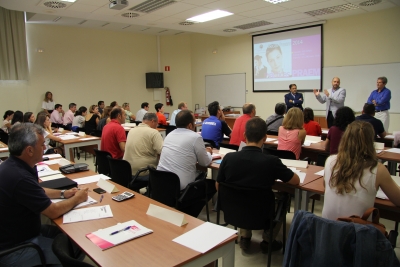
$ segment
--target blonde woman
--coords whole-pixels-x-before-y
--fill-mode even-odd
[[[96,105],[91,105],[89,109],[89,113],[85,115],[85,133],[89,135],[93,132],[96,131],[100,118],[100,114],[98,110],[98,106]]]
[[[136,120],[136,116],[130,111],[130,107],[129,103],[123,103],[122,108],[125,110],[126,116],[125,122],[128,123],[130,123],[131,120],[135,121]]]
[[[45,145],[46,149],[44,150],[44,154],[49,154],[58,153],[62,154],[62,149],[61,147],[57,148],[52,148],[50,145],[50,140],[57,142],[61,141],[61,138],[53,135],[51,127],[51,123],[49,115],[43,113],[38,115],[35,124],[37,124],[44,128],[45,131],[44,135],[45,139]],[[59,151],[57,150],[60,149]]]
[[[294,107],[289,110],[284,119],[282,124],[279,128],[278,135],[278,145],[277,150],[285,150],[292,151],[295,155],[298,160],[301,152],[302,143],[303,144],[306,136],[306,132],[303,128],[304,119],[303,112],[298,108]]]
[[[53,112],[55,105],[54,101],[53,100],[53,96],[51,92],[49,91],[48,90],[45,94],[45,97],[42,103],[42,107],[46,114],[51,115],[52,111]]]
[[[325,164],[325,173],[324,178],[325,196],[322,217],[329,219],[335,220],[339,217],[347,217],[353,215],[357,215],[361,217],[367,209],[374,206],[375,199],[377,191],[380,187],[387,196],[396,206],[400,206],[400,189],[391,177],[388,171],[384,165],[378,162],[376,151],[374,147],[374,131],[373,127],[369,122],[361,121],[355,121],[348,125],[346,130],[341,139],[337,155],[331,155],[327,160]]]
[[[110,113],[112,109],[112,107],[111,106],[107,106],[103,109],[103,113],[101,118],[98,124],[97,130],[102,131],[102,130],[106,124],[108,124],[110,120]]]

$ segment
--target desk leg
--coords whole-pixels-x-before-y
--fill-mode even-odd
[[[65,158],[68,160],[73,162],[74,161],[73,156],[73,152],[71,155],[70,150],[71,149],[73,149],[73,146],[69,144],[65,144],[64,147]]]
[[[166,131],[162,131],[160,132],[163,140],[165,139],[166,135]]]
[[[391,175],[395,176],[396,175],[396,171],[397,163],[392,161],[388,161],[388,169]]]
[[[301,208],[302,194],[302,190],[298,188],[296,188],[295,191],[295,195],[294,212],[295,212]]]
[[[304,190],[302,191],[301,210],[307,211],[308,210],[309,198],[309,192]]]
[[[185,264],[182,266],[189,267],[193,267],[204,266],[222,257],[222,266],[225,267],[230,267],[235,266],[235,243],[236,242],[232,241],[223,246],[208,253],[204,254],[200,257],[196,258],[196,259]]]
[[[212,174],[211,178],[216,181],[216,180],[218,176],[218,169],[211,169]],[[212,204],[213,202],[214,206],[213,210],[216,210],[216,206],[218,194],[218,192],[216,192],[213,197],[212,200]]]

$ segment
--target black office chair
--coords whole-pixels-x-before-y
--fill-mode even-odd
[[[109,152],[96,149],[94,149],[95,154],[96,158],[95,167],[95,171],[99,173],[99,174],[103,174],[108,176],[110,174],[110,170],[108,161],[107,156],[112,157],[112,156]]]
[[[41,266],[46,267],[46,260],[44,254],[42,250],[37,244],[33,243],[29,242],[31,243],[26,243],[18,245],[8,249],[0,251],[0,258],[4,256],[8,255],[23,249],[30,248],[35,249],[37,252],[40,258],[41,264]]]
[[[199,215],[190,212],[190,205],[193,199],[192,197],[198,188],[204,188],[204,203],[206,207],[207,221],[209,221],[208,197],[207,194],[207,184],[205,180],[205,174],[203,178],[195,181],[189,184],[181,194],[180,190],[180,180],[178,176],[174,173],[165,171],[160,171],[149,165],[149,174],[148,197],[149,197],[166,205],[177,209],[194,217],[196,217]]]
[[[68,236],[63,233],[61,233],[56,236],[53,241],[52,246],[52,250],[53,252],[57,257],[60,261],[63,267],[94,267],[94,266],[76,259],[75,258],[74,259],[72,246],[70,242],[71,242],[68,238]]]
[[[1,128],[0,131],[0,141],[7,145],[8,145],[8,140],[9,136],[8,133],[4,132]]]
[[[134,121],[134,124],[135,122],[137,127],[141,122],[142,124],[142,121]]]
[[[219,148],[215,143],[214,141],[209,139],[205,139],[203,138],[204,143],[207,143],[211,145],[213,149],[214,148],[219,149]]]
[[[129,188],[137,192],[142,188],[147,186],[149,182],[143,181],[136,181],[137,176],[142,172],[147,170],[147,168],[144,168],[140,170],[136,173],[135,178],[132,177],[132,173],[131,166],[129,162],[125,160],[115,159],[108,157],[108,162],[110,169],[110,174],[111,180],[121,185]]]
[[[219,146],[224,148],[231,149],[232,149],[236,151],[238,151],[239,147],[239,146],[231,144],[229,144],[221,142],[219,145],[221,145]]]
[[[317,159],[316,165],[319,166],[324,167],[325,165],[326,160],[329,156],[329,154],[325,153],[320,153],[322,154],[318,154]]]
[[[232,225],[237,229],[237,227],[250,230],[258,230],[273,229],[275,223],[279,222],[280,218],[284,218],[282,223],[283,229],[283,251],[285,250],[286,228],[286,216],[287,206],[290,199],[287,194],[283,194],[281,199],[276,199],[270,188],[253,188],[233,185],[225,182],[220,182],[218,192],[217,219],[217,224],[219,224],[220,212],[222,209],[225,222]],[[268,266],[271,266],[271,261],[272,235],[268,235],[270,236],[268,252]],[[277,203],[277,208],[275,212],[275,200]]]
[[[277,131],[273,131],[269,130],[271,131],[267,131],[267,135],[271,135],[278,136],[278,132]]]
[[[166,135],[167,135],[178,127],[175,126],[172,126],[168,125],[166,128]]]
[[[284,150],[278,150],[274,148],[266,147],[264,147],[263,152],[266,154],[273,155],[279,158],[283,159],[296,160],[296,156],[295,155],[292,151]]]

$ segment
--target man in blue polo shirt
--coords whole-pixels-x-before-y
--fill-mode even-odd
[[[356,120],[360,120],[365,121],[371,123],[375,131],[375,136],[379,135],[382,139],[386,136],[386,132],[385,130],[382,122],[374,117],[375,115],[375,108],[374,104],[370,104],[366,103],[363,108],[362,115],[356,117]]]
[[[383,123],[385,131],[388,131],[390,119],[389,116],[390,103],[391,95],[391,91],[387,88],[386,87],[387,81],[388,81],[386,77],[378,77],[377,82],[377,89],[373,91],[372,92],[368,99],[367,103],[370,104],[374,104],[375,108],[375,117],[381,121]]]
[[[201,134],[204,140],[209,140],[214,142],[217,149],[224,138],[224,134],[229,137],[230,137],[232,131],[227,124],[224,119],[225,119],[223,113],[220,108],[219,102],[215,101],[208,105],[208,109],[210,117],[203,121]]]

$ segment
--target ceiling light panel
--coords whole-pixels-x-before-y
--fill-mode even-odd
[[[138,12],[149,13],[165,7],[175,3],[177,2],[173,0],[148,0],[146,1],[141,3],[129,9],[130,10]]]
[[[233,15],[233,13],[221,10],[216,10],[209,12],[196,16],[192,17],[187,19],[187,21],[196,22],[200,22],[198,23],[205,22],[217,19],[228,16]]]
[[[265,1],[270,3],[275,4],[286,2],[291,1],[289,0],[265,0]]]

